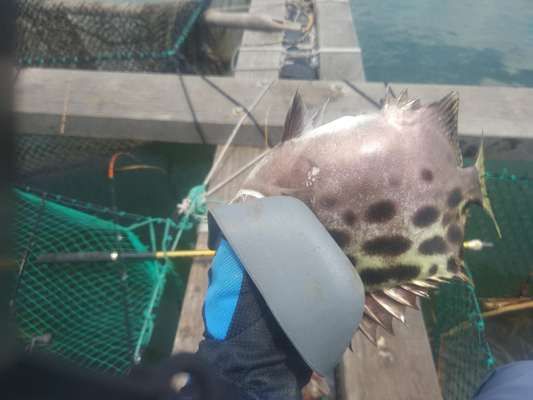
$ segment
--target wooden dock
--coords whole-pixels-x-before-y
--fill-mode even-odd
[[[18,133],[24,133],[171,142],[201,143],[191,111],[201,123],[208,144],[223,144],[243,112],[218,92],[203,78],[196,76],[183,77],[192,103],[189,108],[179,78],[173,75],[100,72],[46,69],[29,69],[22,71],[17,83],[16,112]],[[531,159],[533,152],[533,88],[489,87],[411,84],[392,83],[396,91],[407,87],[410,94],[425,101],[436,100],[452,90],[458,90],[460,97],[459,132],[467,150],[470,145],[477,145],[483,131],[487,144],[488,156],[506,159]],[[279,140],[286,112],[295,90],[299,89],[308,105],[318,105],[330,97],[330,102],[325,115],[326,122],[344,115],[352,115],[375,110],[375,105],[384,95],[384,84],[374,82],[310,81],[280,80],[253,112],[257,120],[264,121],[268,111],[269,132],[273,142]],[[212,77],[206,78],[244,105],[251,104],[262,82],[258,74],[255,79],[236,77]],[[261,147],[265,142],[251,121],[246,120],[234,144]]]

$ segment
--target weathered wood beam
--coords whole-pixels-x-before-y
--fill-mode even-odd
[[[348,351],[344,355],[340,370],[342,384],[339,389],[342,400],[386,400],[390,399],[405,400],[435,400],[442,399],[427,337],[422,314],[410,308],[406,314],[407,327],[395,320],[395,336],[393,337],[385,333],[379,338],[377,347],[368,343],[368,339],[360,333],[355,334],[352,344],[353,353]]]
[[[179,323],[174,342],[173,353],[184,351],[195,352],[204,335],[204,326],[202,316],[202,309],[208,284],[207,267],[204,259],[195,259],[192,265],[183,302]],[[220,184],[263,151],[261,147],[237,146],[231,146],[225,154],[223,161],[213,175],[209,187],[213,188]],[[207,198],[209,208],[223,202],[228,203],[235,195],[247,174],[243,173]],[[248,54],[240,55],[237,67],[244,65],[252,69],[262,68],[277,62],[271,58],[279,56],[262,52],[262,56]],[[260,44],[266,40],[273,41],[281,39],[282,33],[278,32],[248,32],[243,35],[241,47],[252,46]],[[271,79],[278,76],[278,69],[267,69],[260,72],[236,71],[236,78],[248,77],[250,73],[257,79]],[[204,248],[207,244],[206,225],[201,225],[198,231],[197,248]],[[278,18],[284,18],[284,5],[280,4],[269,9],[269,15]],[[269,5],[267,0],[253,0],[250,6],[250,11],[256,11]],[[218,105],[216,109],[221,111],[222,107],[233,111],[233,105],[229,102],[222,105]],[[222,155],[224,146],[218,145],[215,157],[215,161]],[[249,87],[255,98],[261,89]],[[232,115],[233,123],[231,130],[241,115]],[[210,97],[216,96],[211,89],[206,95]],[[237,137],[238,141],[245,133],[240,131]],[[251,101],[240,104],[249,105]],[[252,133],[259,136],[256,131]]]
[[[346,79],[350,80],[361,81],[365,80],[361,50],[356,31],[353,24],[350,1],[316,0],[315,5],[317,14],[318,36],[318,41],[320,48],[320,56],[319,63],[320,79],[325,80]]]
[[[24,133],[171,142],[200,143],[201,138],[195,128],[194,116],[202,127],[209,144],[222,144],[231,132],[242,111],[199,76],[188,76],[183,78],[190,101],[190,108],[179,79],[175,75],[81,71],[52,69],[26,69],[21,72],[17,84],[17,101],[15,110],[18,133]],[[452,90],[458,90],[461,100],[459,122],[459,130],[465,141],[478,143],[483,131],[488,145],[488,155],[506,158],[530,159],[533,153],[533,88],[487,87],[413,84],[393,84],[394,89],[408,88],[411,95],[419,97],[424,101],[435,100]],[[270,135],[274,142],[280,138],[286,111],[296,89],[300,89],[306,103],[319,106],[328,97],[330,102],[325,114],[326,122],[342,116],[373,110],[385,91],[382,83],[348,83],[337,81],[305,81],[283,80],[276,83],[254,112],[257,121],[264,121],[267,114]],[[255,79],[213,77],[209,79],[225,92],[243,104],[251,104],[262,83]],[[250,120],[246,120],[234,144],[263,147],[264,139]]]
[[[302,30],[302,26],[297,23],[283,19],[275,19],[268,15],[264,14],[241,13],[235,12],[226,12],[214,9],[209,9],[204,12],[203,17],[206,24],[209,25],[234,29],[241,29],[261,31],[272,32],[277,32],[290,31],[297,32]]]
[[[281,44],[283,39],[284,32],[258,32],[247,31],[244,32],[235,69],[235,76],[241,79],[251,79],[256,80],[270,78],[278,75],[282,64],[283,54],[284,49]],[[250,4],[249,13],[267,13],[272,18],[278,20],[285,20],[286,9],[284,3],[278,2],[272,5],[272,0],[252,0]],[[263,49],[267,46],[273,48],[272,50]]]

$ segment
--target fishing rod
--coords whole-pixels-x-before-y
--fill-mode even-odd
[[[110,262],[136,260],[153,260],[171,258],[184,258],[207,257],[213,257],[216,251],[208,249],[197,249],[193,250],[182,250],[168,251],[146,252],[86,252],[64,253],[50,253],[37,256],[36,263],[64,263],[87,262]],[[488,247],[493,247],[493,243],[487,242],[483,242],[477,239],[463,242],[464,248],[469,250],[480,251]]]
[[[38,256],[35,263],[65,263],[88,262],[108,262],[127,261],[152,260],[172,258],[214,257],[215,251],[208,249],[196,249],[194,250],[181,250],[167,251],[145,252],[120,252],[116,251],[108,252],[104,251],[98,252],[85,252],[63,253],[49,253]]]

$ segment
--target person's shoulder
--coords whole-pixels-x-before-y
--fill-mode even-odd
[[[504,365],[491,372],[474,396],[474,400],[521,400],[531,398],[533,391],[533,360],[528,360],[524,361],[519,361]]]

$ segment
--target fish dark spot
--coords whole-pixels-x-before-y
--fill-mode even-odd
[[[353,211],[348,209],[349,210],[345,210],[342,214],[342,218],[345,224],[349,225],[350,226],[354,225],[357,220],[357,216],[356,215]]]
[[[398,265],[394,265],[382,268],[370,268],[362,269],[359,273],[361,279],[365,285],[378,285],[390,281],[396,281],[403,282],[412,280],[418,277],[420,273],[420,267],[414,265],[400,264]]]
[[[452,224],[448,229],[447,233],[447,237],[448,241],[454,244],[460,244],[463,240],[463,233],[461,228],[456,224]]]
[[[430,267],[429,271],[429,275],[432,276],[436,274],[438,270],[438,266],[435,264],[434,264]]]
[[[352,263],[353,267],[356,267],[357,265],[357,260],[355,256],[351,255],[347,255],[347,257],[350,261]]]
[[[433,180],[433,173],[431,170],[427,169],[422,169],[421,174],[422,179],[427,182],[432,182]]]
[[[350,233],[346,231],[334,229],[328,231],[340,248],[344,248],[345,247],[350,243],[351,237]]]
[[[367,241],[363,244],[363,248],[366,253],[372,255],[395,256],[399,255],[409,250],[412,244],[411,240],[402,236],[398,235],[394,235],[392,236],[384,236],[373,239]]]
[[[434,236],[433,238],[423,241],[420,245],[418,250],[423,254],[426,255],[441,254],[445,253],[447,249],[447,245],[443,238],[439,236]]]
[[[454,208],[458,206],[462,200],[462,194],[460,189],[458,188],[454,188],[450,193],[448,197],[447,203],[450,208]]]
[[[337,203],[337,199],[331,196],[322,196],[319,200],[319,205],[324,208],[330,209],[334,207]]]
[[[397,177],[391,177],[389,181],[389,184],[394,187],[396,187],[400,186],[401,182],[399,178]]]
[[[383,200],[373,204],[368,207],[366,214],[366,218],[367,222],[374,223],[383,223],[391,219],[395,216],[396,212],[396,206],[392,201],[388,200]]]
[[[439,218],[439,213],[438,209],[432,206],[426,206],[421,208],[416,211],[413,217],[413,224],[418,227],[426,227],[434,223]]]
[[[459,265],[455,259],[454,257],[450,257],[447,262],[447,270],[452,273],[456,273],[459,272]]]

